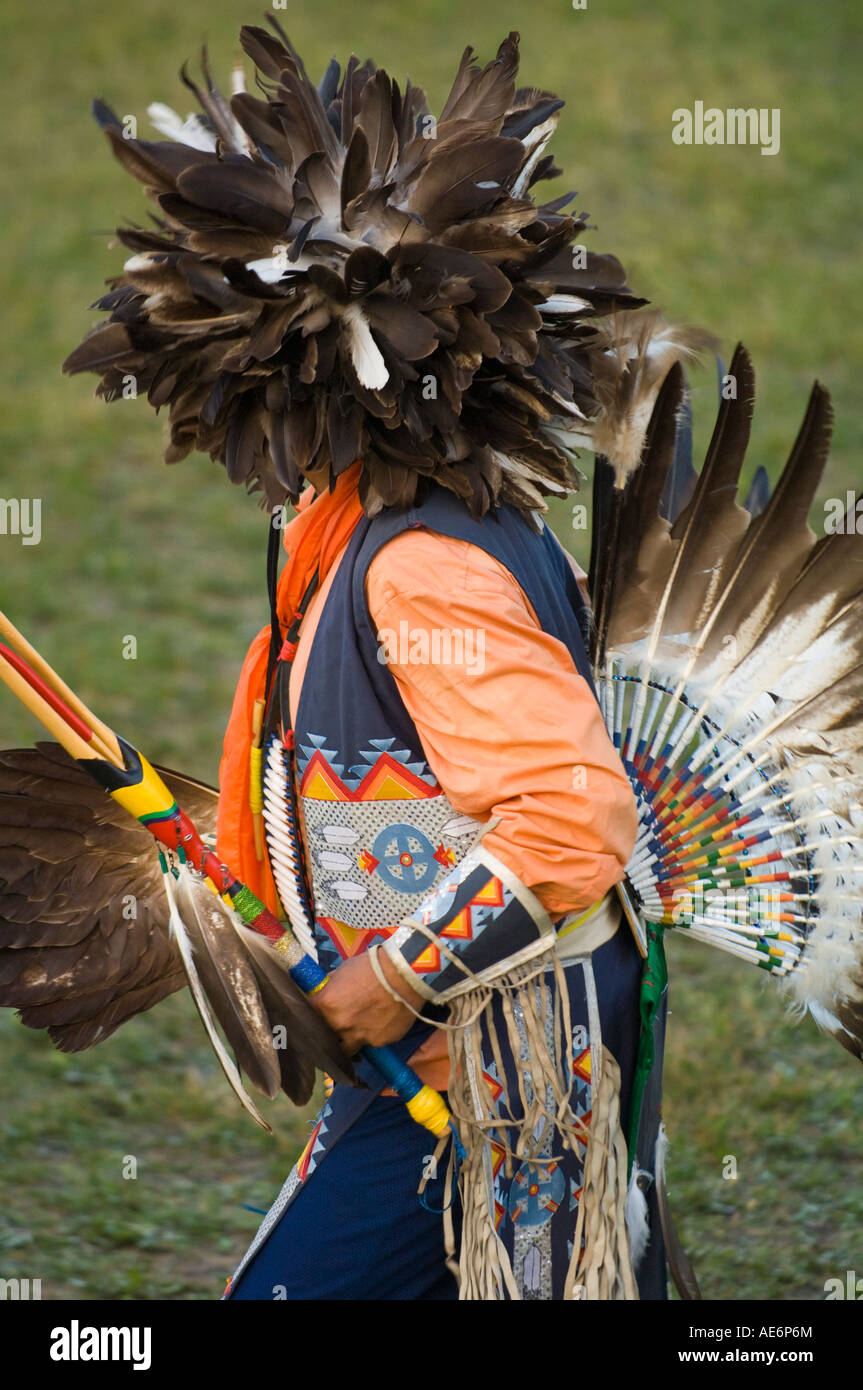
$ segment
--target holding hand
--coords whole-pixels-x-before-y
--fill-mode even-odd
[[[310,998],[338,1036],[350,1056],[365,1044],[382,1046],[396,1041],[405,1035],[414,1021],[414,1015],[409,1008],[398,1004],[379,982],[373,970],[367,952],[346,961],[335,970],[324,987]],[[423,998],[401,978],[384,953],[380,951],[378,958],[381,969],[393,988],[417,1010],[423,1006]]]

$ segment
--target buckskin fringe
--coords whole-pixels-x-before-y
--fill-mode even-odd
[[[515,1162],[550,1163],[548,1149],[577,1151],[586,1143],[584,1187],[565,1298],[637,1298],[625,1222],[627,1157],[620,1125],[620,1071],[610,1054],[601,1048],[602,1064],[590,1128],[571,1111],[572,1033],[568,994],[562,965],[553,951],[546,956],[516,969],[489,985],[473,989],[452,1000],[448,1033],[451,1071],[449,1100],[465,1150],[459,1178],[463,1217],[460,1253],[451,1265],[458,1278],[460,1300],[522,1300],[523,1294],[511,1260],[495,1226],[491,1141],[503,1145],[508,1172]],[[518,1099],[502,1097],[496,1105],[482,1080],[484,1038],[502,1079],[505,1075],[500,1027],[505,1031],[504,1045],[518,1060]],[[453,1254],[452,1222],[447,1222],[448,1245]],[[548,968],[554,970],[551,982],[543,979]],[[496,1018],[492,1008],[496,998],[500,1009]]]

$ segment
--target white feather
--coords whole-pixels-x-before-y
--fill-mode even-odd
[[[563,293],[557,293],[535,306],[540,313],[559,314],[577,313],[591,307],[590,302],[574,295]]]
[[[154,102],[149,105],[147,109],[150,121],[154,128],[169,138],[199,150],[213,152],[216,148],[216,136],[205,127],[197,114],[191,114],[184,120],[173,109],[162,103]]]
[[[646,1195],[639,1183],[640,1178],[650,1179],[650,1175],[640,1168],[634,1162],[628,1188],[625,1215],[627,1231],[629,1236],[631,1259],[633,1272],[636,1272],[643,1258],[650,1240],[650,1231]]]
[[[255,1121],[269,1133],[271,1128],[258,1110],[245,1088],[238,1069],[226,1048],[217,1030],[194,962],[192,945],[177,905],[171,874],[163,871],[163,882],[169,906],[169,930],[172,937],[176,940],[193,998],[206,1031],[226,1078],[243,1106]]]
[[[543,155],[546,144],[554,132],[558,123],[558,113],[554,113],[551,117],[537,126],[525,136],[522,142],[529,155],[513,184],[512,191],[513,198],[518,199],[527,195],[532,174]]]
[[[246,263],[246,268],[256,274],[260,280],[267,284],[274,284],[281,280],[288,270],[304,269],[307,267],[287,262],[286,255],[277,255],[272,257],[260,258]]]
[[[349,304],[341,315],[354,367],[360,382],[367,390],[378,390],[384,387],[389,379],[389,375],[384,358],[375,341],[366,318],[358,304]]]

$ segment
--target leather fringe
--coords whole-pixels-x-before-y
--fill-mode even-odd
[[[601,1056],[600,1077],[595,1085],[590,1128],[570,1110],[569,1098],[573,1059],[569,997],[562,966],[555,953],[516,969],[491,985],[473,989],[452,1001],[448,1034],[451,1066],[449,1101],[466,1153],[458,1176],[463,1218],[460,1250],[456,1256],[451,1216],[445,1214],[445,1232],[450,1267],[458,1280],[460,1300],[522,1300],[524,1293],[495,1224],[492,1158],[492,1142],[503,1146],[508,1173],[521,1163],[547,1163],[564,1148],[579,1152],[586,1143],[583,1188],[564,1297],[568,1299],[638,1299],[625,1220],[627,1192],[627,1153],[620,1122],[620,1071],[612,1055],[600,1044],[595,1055]],[[518,1061],[518,1105],[511,1108],[503,1096],[495,1103],[483,1078],[482,1042],[485,1035],[500,1078],[506,1076],[498,1027],[501,1011],[507,1048]],[[554,979],[547,984],[545,974],[552,968]]]

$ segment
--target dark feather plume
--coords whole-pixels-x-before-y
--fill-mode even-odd
[[[257,67],[258,96],[238,90],[228,102],[212,80],[204,53],[202,83],[181,74],[203,111],[183,122],[165,107],[151,108],[153,122],[168,140],[128,140],[115,113],[101,100],[93,108],[116,156],[158,204],[155,230],[120,229],[120,238],[134,253],[98,304],[110,317],[67,358],[64,370],[97,372],[103,398],[118,399],[130,374],[154,407],[167,406],[171,422],[165,458],[173,463],[196,448],[225,464],[230,480],[262,492],[269,507],[298,496],[304,473],[329,467],[331,479],[344,469],[349,448],[364,460],[362,494],[368,510],[412,503],[431,478],[463,497],[476,514],[505,501],[530,511],[578,484],[571,449],[590,440],[599,407],[593,381],[608,370],[596,320],[613,311],[638,306],[614,257],[572,254],[587,220],[562,211],[569,199],[537,207],[530,187],[556,171],[543,150],[556,125],[561,101],[552,93],[528,86],[516,90],[518,35],[512,32],[484,67],[467,48],[437,123],[421,90],[351,56],[343,74],[334,59],[316,88],[277,22],[273,33],[252,25],[241,30],[241,46]]]

